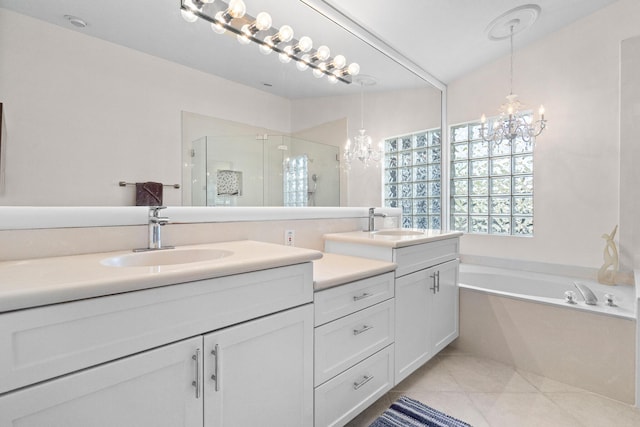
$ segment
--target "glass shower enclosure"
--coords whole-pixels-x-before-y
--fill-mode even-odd
[[[246,136],[205,136],[192,142],[191,155],[191,206],[340,206],[340,167],[338,147],[283,135],[248,135]]]

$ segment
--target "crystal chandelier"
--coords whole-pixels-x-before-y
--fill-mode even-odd
[[[375,147],[372,138],[366,134],[364,126],[364,86],[376,85],[376,81],[373,77],[365,76],[359,76],[353,80],[360,84],[361,88],[360,106],[361,112],[361,121],[360,128],[357,135],[347,141],[344,148],[344,158],[348,168],[354,159],[359,159],[367,167],[371,161],[376,162],[380,161],[382,154],[379,147]]]
[[[512,141],[517,138],[522,140],[527,143],[542,133],[546,126],[546,120],[544,116],[545,111],[542,104],[539,109],[539,119],[536,121],[531,113],[521,111],[523,105],[518,99],[518,95],[513,93],[513,42],[514,26],[520,22],[515,20],[510,23],[509,39],[510,37],[510,92],[506,99],[506,103],[502,104],[499,110],[499,116],[492,120],[492,126],[487,126],[487,119],[483,113],[481,120],[481,135],[484,141],[499,143],[505,140]]]

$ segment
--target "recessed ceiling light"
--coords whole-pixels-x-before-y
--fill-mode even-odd
[[[80,18],[75,16],[69,15],[64,15],[64,18],[76,27],[80,28],[84,28],[87,26],[87,22]]]
[[[274,86],[272,84],[267,82],[263,82],[263,84],[262,82],[263,86],[270,87]]]

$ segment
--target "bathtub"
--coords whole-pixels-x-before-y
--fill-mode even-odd
[[[460,336],[452,345],[461,351],[500,361],[520,369],[632,404],[635,400],[635,288],[629,285],[607,286],[588,280],[462,263],[460,267]],[[592,290],[598,299],[597,306],[588,306],[574,285],[574,281],[582,282]],[[569,289],[576,293],[578,304],[567,304],[564,294]],[[604,304],[604,293],[612,294],[617,307],[609,307]]]
[[[523,271],[497,268],[468,264],[461,264],[459,281],[461,288],[485,292],[506,297],[565,307],[570,309],[583,310],[594,313],[630,319],[636,319],[635,288],[629,285],[608,286],[590,280]],[[596,306],[586,304],[573,282],[579,282],[588,286],[594,293],[599,301]],[[573,291],[576,295],[576,304],[566,303],[564,291]],[[616,306],[612,307],[605,304],[605,294],[613,295]]]

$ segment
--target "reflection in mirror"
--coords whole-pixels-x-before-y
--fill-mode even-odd
[[[253,135],[237,136],[205,136],[191,142],[191,162],[187,163],[190,170],[190,181],[183,190],[183,203],[187,198],[190,191],[191,206],[339,206],[339,151],[337,147],[282,135]]]
[[[119,187],[118,181],[180,183],[186,188],[184,139],[191,142],[203,137],[231,136],[231,132],[204,131],[186,120],[183,111],[245,125],[258,131],[241,131],[238,135],[268,134],[323,144],[342,150],[346,139],[356,135],[361,123],[376,143],[390,137],[440,126],[440,91],[299,1],[262,0],[260,6],[271,13],[274,26],[290,25],[300,36],[306,35],[361,66],[361,74],[374,76],[378,84],[365,88],[363,110],[360,101],[360,87],[353,84],[329,84],[326,78],[317,79],[309,72],[300,72],[294,64],[281,64],[276,55],[261,55],[255,46],[239,44],[234,37],[213,34],[206,22],[186,23],[181,16],[178,2],[153,0],[93,2],[82,0],[0,0],[0,62],[4,68],[0,85],[6,129],[2,144],[6,150],[5,193],[0,195],[0,205],[91,206],[125,206],[135,204],[133,187]],[[356,160],[348,170],[341,161],[335,203],[341,206],[382,206],[381,164],[365,168]],[[165,205],[191,205],[191,187],[187,196],[177,189],[165,190]],[[316,206],[321,203],[320,190],[329,187],[327,170],[314,170],[317,180]],[[89,24],[85,28],[73,27],[63,16],[74,13]],[[243,169],[243,186],[246,190],[248,181]],[[246,2],[254,14],[256,5]]]

